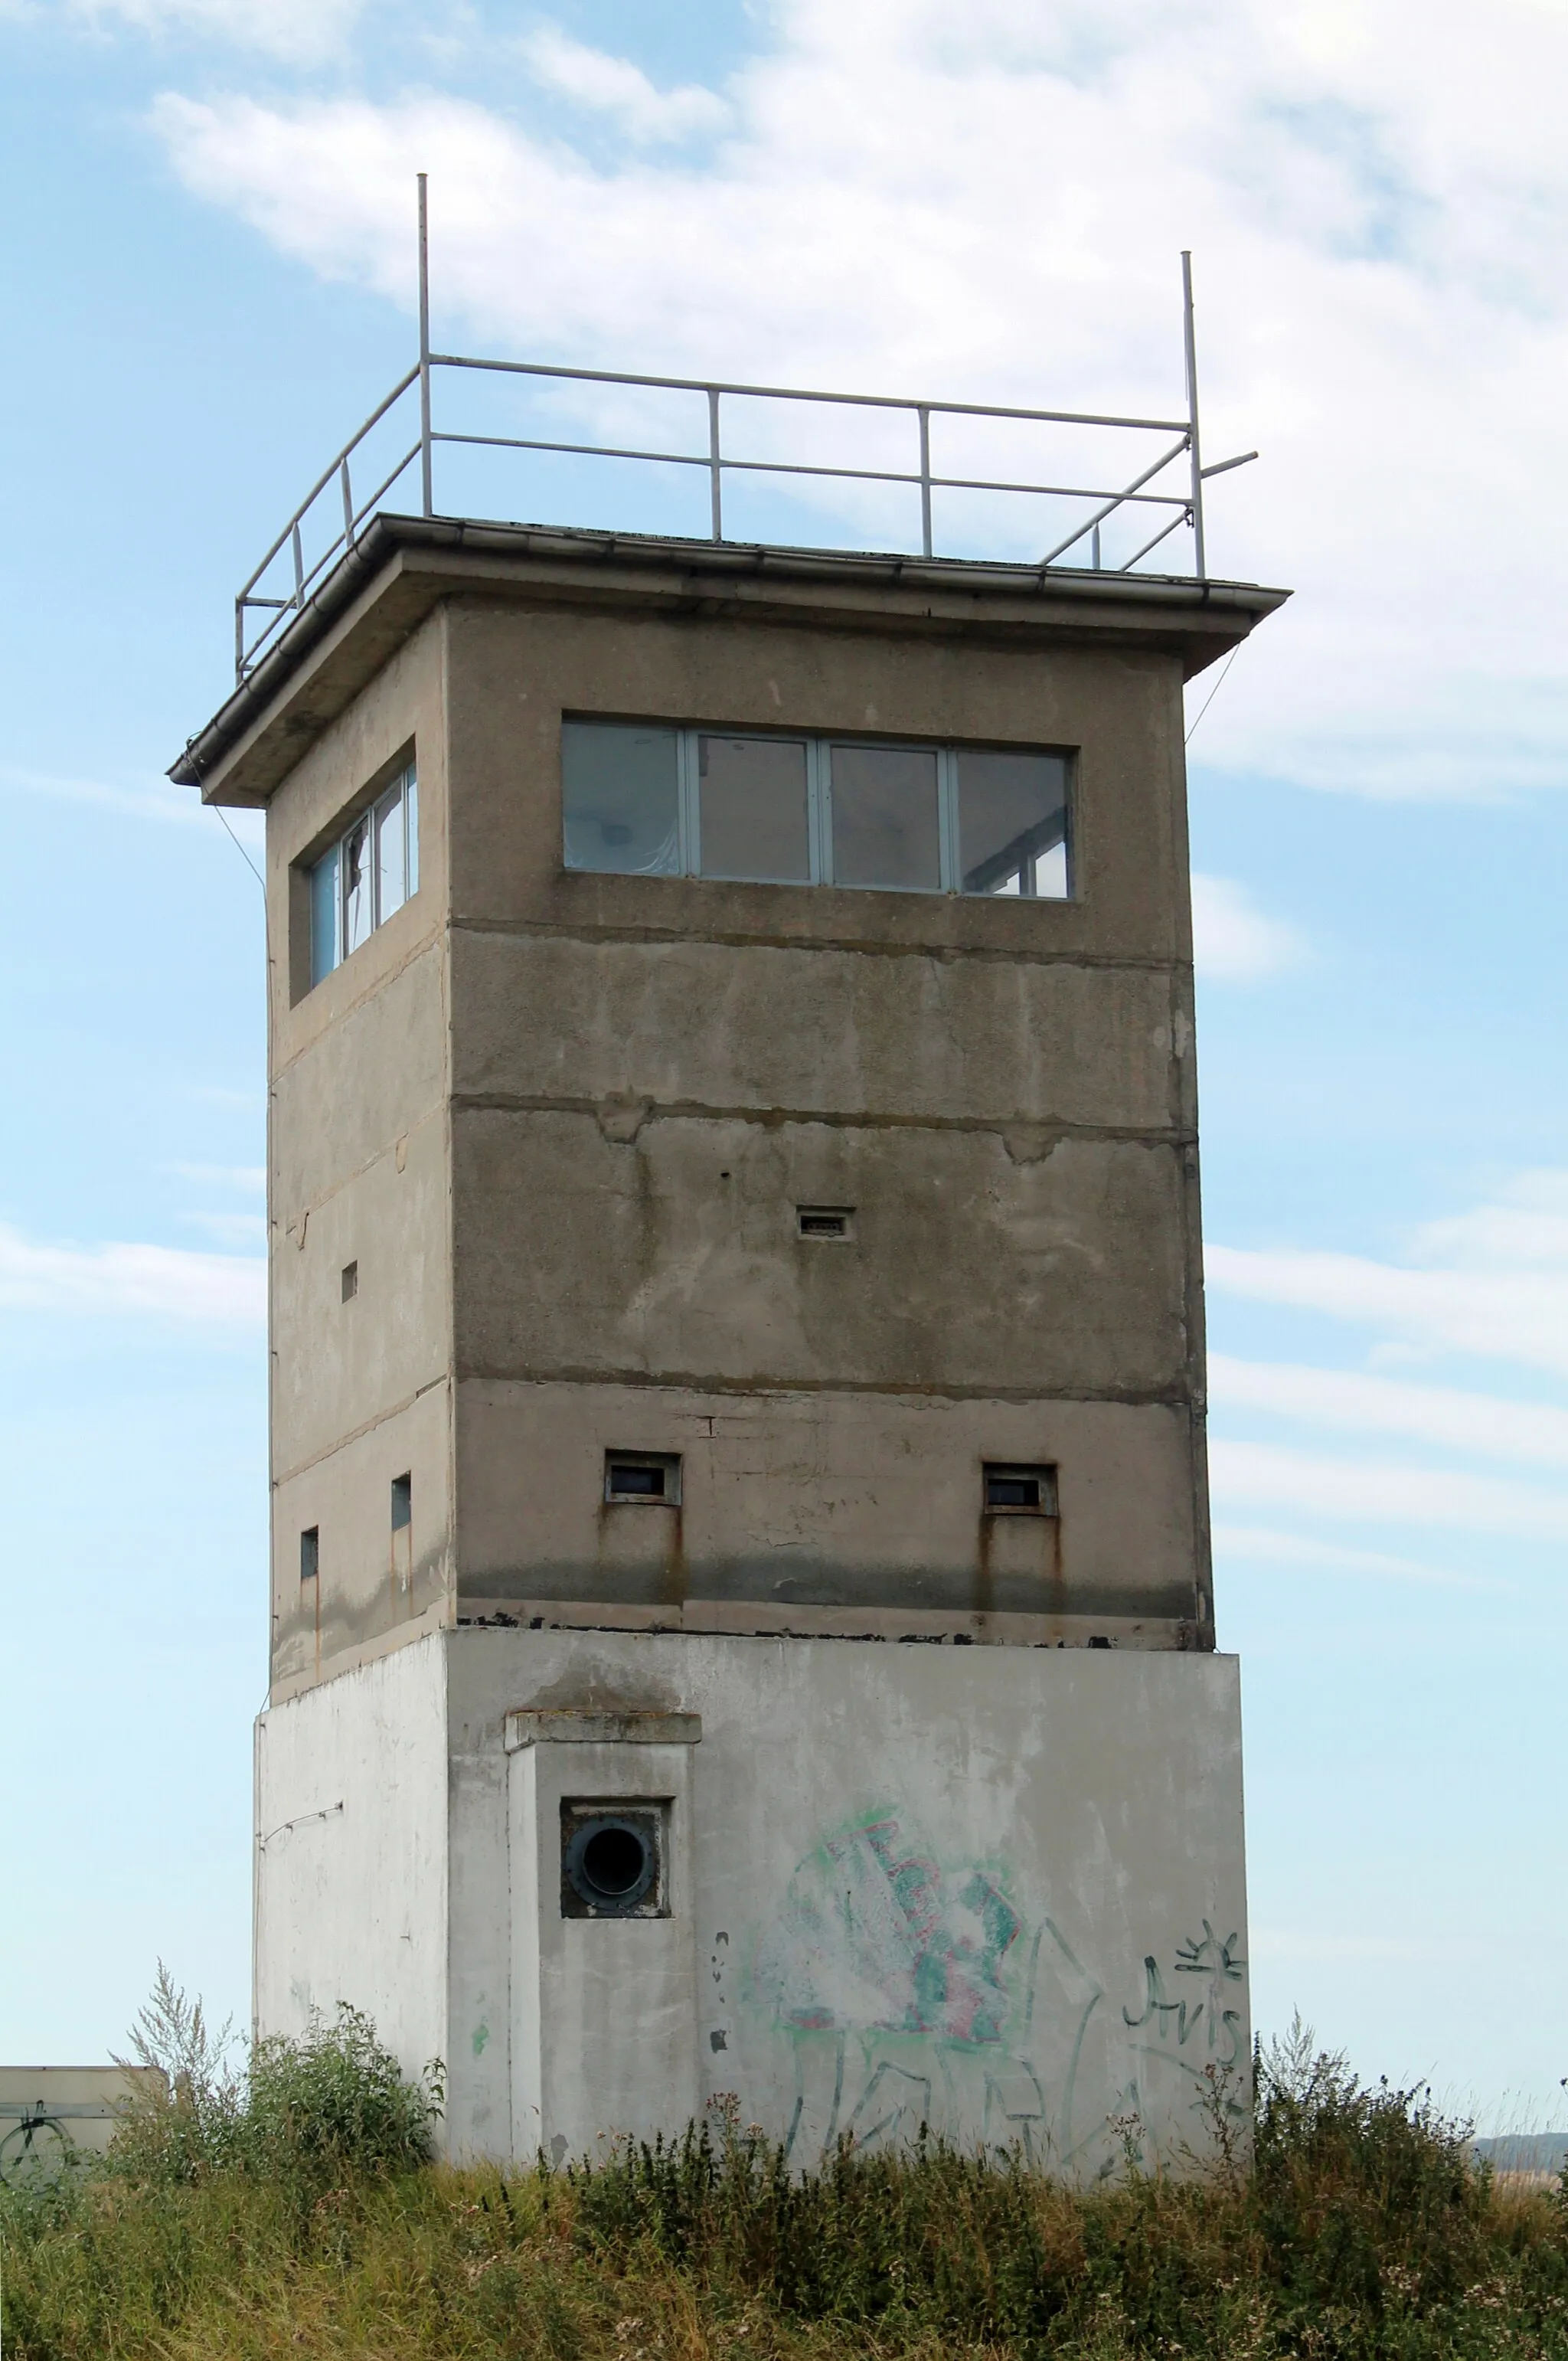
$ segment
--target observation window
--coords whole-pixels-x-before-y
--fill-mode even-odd
[[[1058,1513],[1057,1470],[1051,1466],[987,1464],[984,1469],[984,1507],[987,1514],[1008,1514],[1054,1518]]]
[[[678,1506],[680,1499],[680,1457],[675,1455],[613,1451],[606,1453],[604,1497],[607,1503],[643,1503]]]
[[[343,961],[419,889],[417,774],[411,763],[309,871],[312,986]]]
[[[1069,818],[1070,757],[1062,752],[862,741],[778,732],[722,732],[650,723],[566,719],[563,725],[564,840],[566,868],[609,873],[1061,900],[1072,892]]]

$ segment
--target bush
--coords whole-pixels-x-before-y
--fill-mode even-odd
[[[303,2037],[264,2036],[252,2044],[243,2068],[235,2065],[232,2025],[212,2033],[199,2002],[187,1999],[160,1960],[153,1993],[131,2031],[133,2059],[115,2061],[145,2069],[109,2150],[111,2169],[123,2177],[179,2186],[225,2171],[264,2175],[308,2192],[351,2177],[408,2171],[430,2159],[430,2125],[444,2100],[438,2061],[416,2082],[409,2082],[363,2013],[342,2003],[331,2026],[316,2019]]]

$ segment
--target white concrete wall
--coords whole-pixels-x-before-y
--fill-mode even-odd
[[[257,1724],[256,2020],[258,2032],[299,2034],[316,2010],[330,2020],[340,1999],[364,2009],[410,2075],[447,2052],[446,1976],[448,1760],[444,1666],[439,1636],[412,1643],[269,1709]]]
[[[1151,2157],[1204,2146],[1210,2072],[1245,2074],[1249,2045],[1237,1664],[1228,1657],[592,1632],[481,1631],[445,1638],[455,1734],[462,1732],[454,1791],[454,2144],[496,2147],[509,2068],[492,2003],[507,1942],[498,1874],[505,1849],[504,1715],[511,1708],[693,1712],[702,1719],[691,1767],[696,2038],[703,2097],[733,2092],[741,2111],[810,2162],[847,2130],[867,2143],[914,2136],[923,2119],[959,2141],[1021,2141],[1039,2160],[1087,2174],[1121,2154],[1111,2118],[1137,2116]],[[625,2052],[620,2093],[603,2085],[601,2131],[646,2127],[648,2067],[668,2048],[663,2000],[649,1986],[642,2047]],[[586,2021],[575,2005],[540,2026],[541,2044],[569,2080]],[[461,1961],[479,1962],[492,2001],[470,2027]],[[514,1934],[549,1898],[531,1886],[513,1894]],[[582,1943],[624,1938],[624,1927],[587,1921]],[[685,2093],[671,2086],[668,2125],[680,2128]],[[620,2003],[634,2026],[640,2001],[633,1978]],[[492,2138],[470,2136],[482,2111]]]

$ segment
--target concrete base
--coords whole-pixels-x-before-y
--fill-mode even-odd
[[[1238,1664],[1223,1656],[589,1631],[469,1630],[435,1633],[273,1708],[258,1724],[256,2009],[259,2030],[294,2032],[344,1998],[367,2010],[409,2070],[446,2060],[448,2153],[559,2161],[609,2135],[674,2133],[718,2093],[809,2165],[847,2133],[865,2146],[916,2137],[923,2124],[962,2146],[1020,2144],[1036,2162],[1086,2178],[1118,2163],[1127,2136],[1167,2163],[1210,2145],[1214,2088],[1242,2104],[1249,2055]],[[659,1828],[660,1878],[636,1916],[571,1915],[561,1850],[583,1812],[602,1807]]]

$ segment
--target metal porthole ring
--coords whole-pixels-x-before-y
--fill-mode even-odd
[[[592,1907],[608,1912],[629,1912],[645,1898],[657,1874],[657,1857],[646,1827],[620,1815],[607,1814],[583,1821],[575,1831],[568,1845],[565,1864],[568,1879],[580,1898]]]

